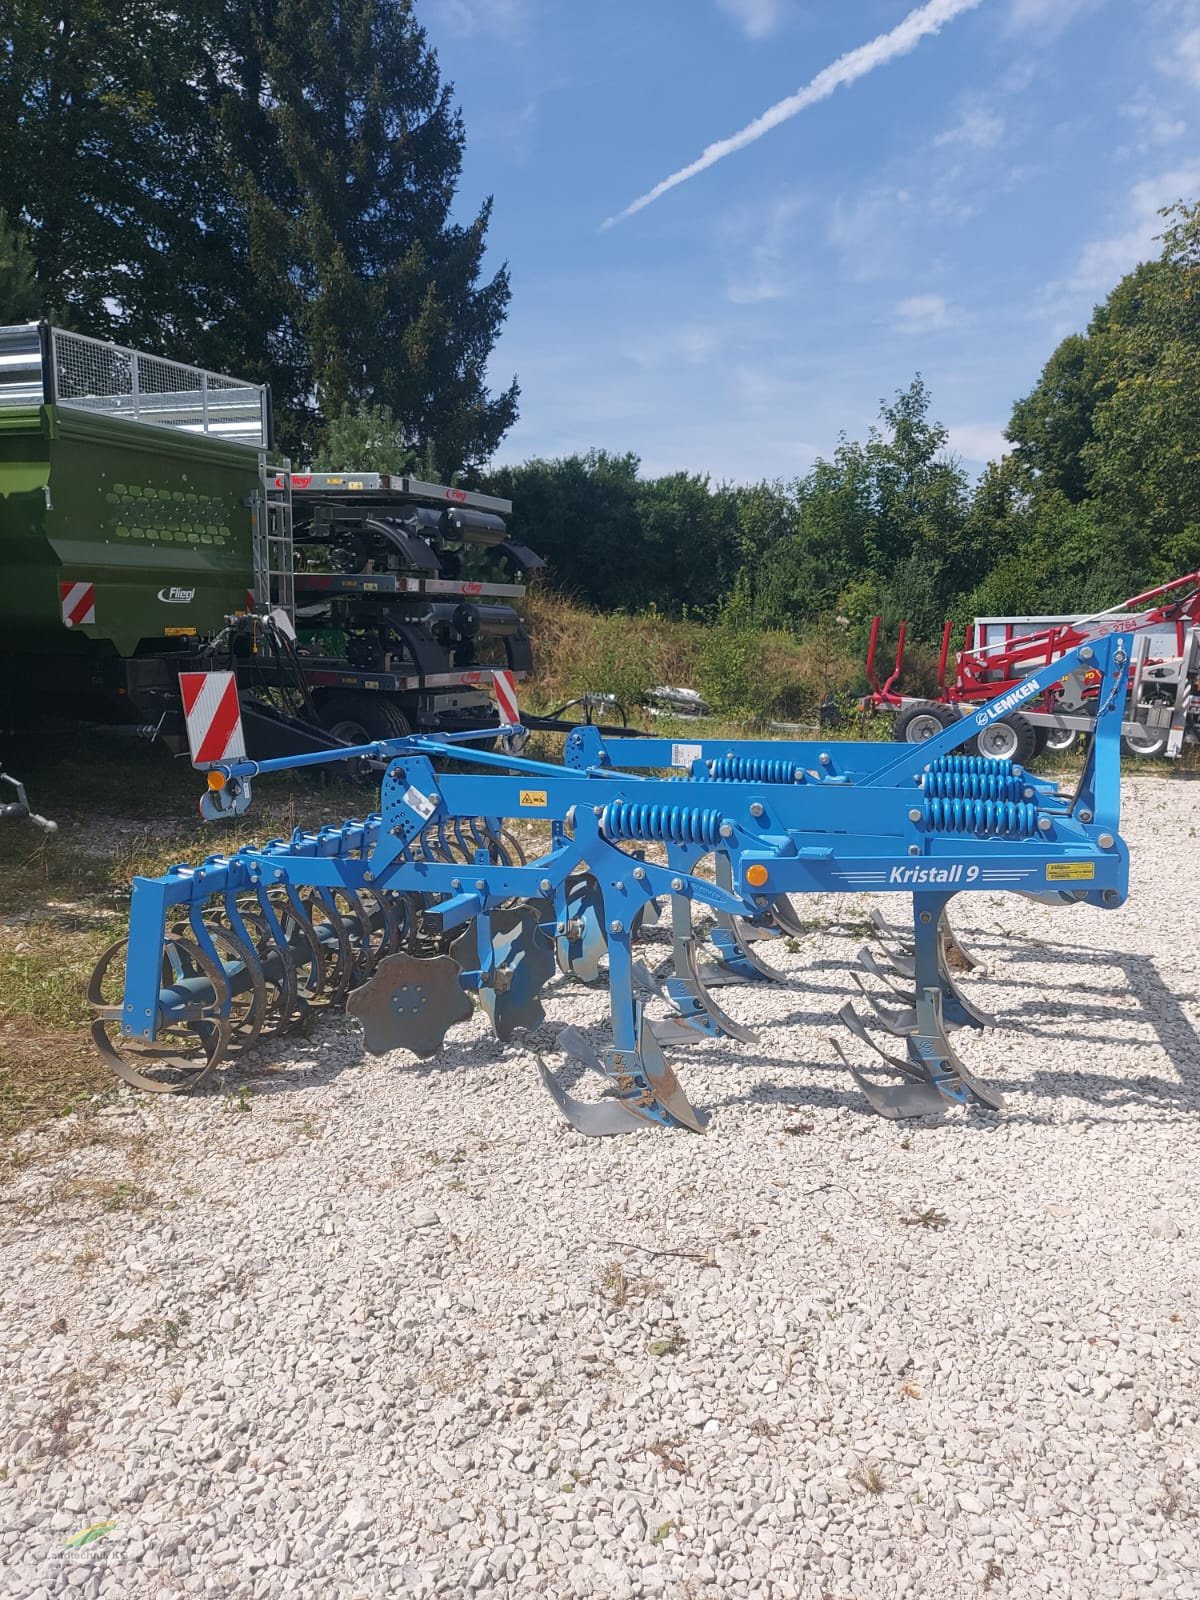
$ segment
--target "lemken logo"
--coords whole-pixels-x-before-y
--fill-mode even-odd
[[[981,728],[987,726],[990,722],[1001,718],[1033,696],[1040,692],[1040,686],[1035,678],[1031,678],[977,712],[974,719],[976,726]]]
[[[187,588],[172,586],[168,589],[159,589],[157,597],[161,602],[176,604],[187,604],[193,600],[196,592],[194,588]]]

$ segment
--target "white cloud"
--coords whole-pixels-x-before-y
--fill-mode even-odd
[[[529,23],[532,9],[530,0],[429,0],[431,15],[431,34],[434,45],[444,33],[453,32],[463,34],[490,33],[506,35],[522,29]]]
[[[997,424],[964,422],[948,425],[949,446],[954,453],[969,462],[979,464],[998,461],[1012,450],[1012,445],[1004,436],[1003,426]]]
[[[1033,33],[1045,40],[1052,40],[1065,30],[1078,15],[1097,6],[1103,0],[1011,0],[1010,25],[1014,31]]]
[[[625,347],[622,352],[628,359],[644,371],[702,366],[708,363],[717,352],[721,342],[721,335],[715,327],[701,323],[686,323],[674,328],[660,329]]]
[[[1118,279],[1140,262],[1158,255],[1156,239],[1165,229],[1158,212],[1178,200],[1194,201],[1200,194],[1200,163],[1193,163],[1138,182],[1128,194],[1123,216],[1111,232],[1097,237],[1086,244],[1070,274],[1063,280],[1050,286],[1050,299],[1078,298],[1108,294]]]
[[[1153,149],[1175,142],[1187,132],[1187,123],[1182,117],[1172,114],[1162,102],[1147,94],[1120,106],[1120,114],[1133,124],[1135,136],[1134,147],[1138,153],[1144,154]]]
[[[896,58],[913,52],[926,38],[936,35],[956,18],[978,7],[983,0],[928,0],[908,13],[895,27],[845,54],[826,67],[796,93],[781,100],[735,134],[709,145],[695,161],[676,171],[601,225],[606,229],[638,213],[675,188],[729,156],[749,146],[812,105],[830,98],[840,87],[846,87]]]
[[[889,270],[888,241],[894,249],[897,236],[909,219],[912,197],[906,189],[880,187],[868,191],[852,202],[839,196],[834,203],[828,227],[828,242],[843,253],[847,273],[859,281],[881,276]]]
[[[981,103],[976,103],[966,108],[956,124],[939,134],[934,143],[939,146],[967,146],[979,149],[992,148],[1000,142],[1006,130],[1006,124],[1004,119]]]
[[[1200,25],[1183,34],[1174,44],[1166,68],[1174,75],[1180,77],[1191,87],[1200,88]]]
[[[894,309],[895,328],[902,334],[918,334],[938,331],[960,325],[964,321],[963,313],[940,294],[922,294],[907,298],[898,303]]]
[[[782,19],[783,0],[716,0],[718,8],[732,18],[748,38],[755,40],[765,39],[775,31]]]
[[[799,197],[786,196],[775,199],[767,209],[741,210],[731,218],[725,235],[734,257],[734,265],[728,276],[726,296],[733,304],[750,305],[785,298],[795,287],[801,254],[794,246],[794,223],[808,202]]]

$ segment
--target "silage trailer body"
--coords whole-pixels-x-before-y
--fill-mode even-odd
[[[506,540],[505,501],[388,474],[295,474],[274,455],[269,389],[32,322],[0,329],[0,721],[11,730],[56,710],[74,719],[152,732],[178,751],[185,739],[178,673],[225,667],[237,672],[252,752],[271,754],[328,743],[330,727],[356,738],[478,724],[491,714],[488,690],[497,667],[520,679],[531,667],[529,643],[516,607],[525,587],[475,579],[471,561],[482,552],[520,577],[541,565],[538,556]]]

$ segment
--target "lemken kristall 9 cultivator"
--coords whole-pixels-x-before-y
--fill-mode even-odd
[[[1128,853],[1119,834],[1119,734],[1129,674],[1128,642],[1118,635],[1076,648],[923,745],[607,739],[590,726],[568,734],[561,765],[473,747],[466,737],[411,737],[269,762],[224,763],[209,773],[208,816],[244,812],[259,773],[368,755],[387,761],[377,812],[363,818],[134,881],[130,936],[104,955],[91,981],[95,1044],[121,1077],[142,1088],[169,1091],[203,1083],[231,1049],[301,1024],[315,1007],[338,1002],[363,1025],[367,1050],[433,1056],[478,1000],[501,1040],[545,1022],[540,993],[557,972],[610,990],[611,1044],[598,1050],[570,1026],[557,1035],[556,1052],[594,1071],[604,1083],[598,1099],[575,1099],[539,1057],[540,1075],[568,1121],[584,1134],[609,1135],[654,1125],[703,1131],[708,1117],[690,1102],[666,1054],[705,1037],[753,1038],[713,997],[717,985],[778,979],[759,955],[764,940],[801,929],[791,897],[815,893],[910,894],[913,925],[889,972],[864,951],[866,1016],[847,1003],[839,1014],[863,1053],[850,1069],[874,1109],[889,1117],[921,1115],[952,1105],[1003,1106],[999,1092],[969,1072],[952,1045],[953,1031],[989,1023],[960,990],[951,968],[969,964],[946,924],[946,906],[959,893],[1003,890],[1112,908],[1127,897]],[[1073,795],[1007,761],[956,755],[959,744],[1080,668],[1102,675],[1095,738]],[[635,954],[639,927],[670,910],[671,967],[655,974]],[[516,821],[545,823],[541,853],[526,859]],[[895,1040],[883,1048],[872,1030],[881,1027]]]

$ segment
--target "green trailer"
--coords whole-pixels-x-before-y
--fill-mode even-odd
[[[350,737],[474,725],[490,716],[489,682],[498,667],[521,679],[531,667],[529,645],[517,606],[539,557],[506,539],[507,501],[380,474],[296,474],[273,454],[269,389],[34,322],[0,329],[0,652],[8,659],[0,679],[0,720],[11,729],[54,710],[74,718],[152,732],[178,751],[185,741],[178,672],[235,669],[254,754]],[[476,575],[482,559],[490,572],[523,580],[497,583]]]

